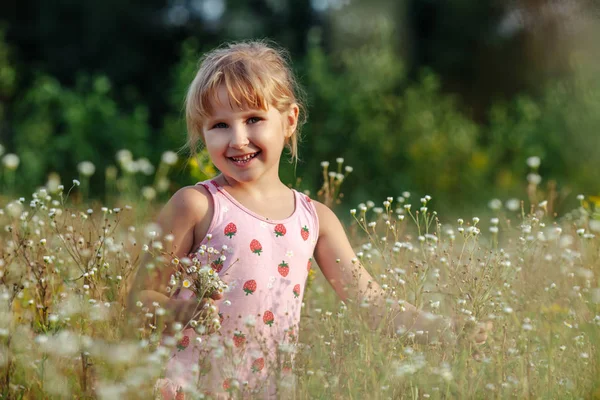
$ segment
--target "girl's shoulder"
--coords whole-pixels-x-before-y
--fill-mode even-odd
[[[214,207],[211,195],[208,189],[202,185],[191,185],[180,188],[170,199],[165,207],[166,217],[170,218],[174,221],[185,221],[189,224],[198,225],[201,231],[203,227],[207,230],[211,220],[214,211]]]
[[[210,192],[205,186],[198,184],[187,186],[181,188],[175,193],[173,195],[169,201],[175,208],[178,212],[195,214],[202,211],[206,212],[210,207],[212,202]]]

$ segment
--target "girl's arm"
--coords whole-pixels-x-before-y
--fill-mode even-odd
[[[320,229],[319,236],[315,251],[315,258],[324,275],[342,300],[354,300],[359,304],[366,301],[371,305],[367,311],[370,325],[375,328],[381,323],[386,307],[386,297],[383,290],[360,263],[351,261],[357,258],[352,248],[342,225],[336,215],[326,206],[314,200],[318,216]],[[419,310],[407,302],[401,305],[395,303],[391,304],[393,319],[390,333],[400,330],[424,331],[424,334],[415,337],[427,341],[437,339],[445,343],[453,338],[454,325],[452,321]],[[487,336],[484,328],[473,337],[476,342],[484,342]]]
[[[203,186],[184,187],[176,192],[161,211],[156,221],[160,231],[159,239],[162,243],[164,252],[179,258],[187,256],[193,249],[195,237],[206,234],[212,217],[212,202]],[[166,322],[177,321],[186,323],[196,315],[203,305],[198,303],[196,299],[186,300],[173,298],[171,294],[166,291],[171,276],[176,271],[169,260],[151,269],[146,268],[148,264],[155,260],[146,252],[143,256],[128,297],[128,307],[132,312],[136,307],[137,300],[142,302],[143,306],[153,309],[153,303],[158,303],[160,307],[168,311]],[[173,240],[169,241],[163,239],[168,234],[172,235]]]

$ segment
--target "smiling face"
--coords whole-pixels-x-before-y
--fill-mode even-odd
[[[279,180],[278,172],[281,155],[286,142],[296,127],[298,112],[298,107],[294,105],[286,112],[281,112],[271,105],[267,110],[252,108],[244,105],[238,106],[235,100],[231,99],[225,86],[221,85],[216,92],[214,100],[211,104],[211,115],[204,121],[203,132],[204,143],[212,161],[225,177],[230,184],[256,182],[265,178]]]

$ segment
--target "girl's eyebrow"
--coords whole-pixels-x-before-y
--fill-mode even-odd
[[[257,109],[252,109],[250,110],[246,110],[238,112],[240,113],[235,113],[237,118],[237,116],[238,116],[242,118],[248,117],[254,115],[263,115],[267,114],[267,110]],[[206,120],[208,124],[209,123],[210,123],[218,121],[224,121],[230,118],[231,116],[228,117],[224,116],[215,115],[211,116],[208,116]]]

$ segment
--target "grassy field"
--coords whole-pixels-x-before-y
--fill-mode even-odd
[[[493,321],[494,327],[486,344],[475,346],[465,339],[454,345],[418,344],[418,332],[398,332],[392,335],[368,328],[360,316],[369,304],[342,304],[315,267],[305,296],[298,354],[293,376],[296,399],[542,398],[600,398],[600,273],[599,214],[587,197],[579,197],[579,205],[566,215],[553,216],[552,206],[531,182],[523,202],[506,207],[501,201],[485,216],[466,215],[460,220],[445,220],[434,211],[436,199],[407,193],[358,205],[356,210],[336,210],[353,215],[354,223],[347,227],[361,262],[386,289],[390,303],[405,300],[436,314],[453,316],[468,324],[477,321]],[[157,208],[141,200],[126,204],[122,198],[107,206],[71,200],[80,188],[75,185],[68,197],[69,188],[41,189],[26,199],[0,198],[0,397],[15,399],[68,398],[153,399],[153,389],[171,349],[162,343],[156,311],[141,310],[135,319],[122,308],[130,280],[144,251],[159,252],[160,238],[153,237],[151,220]],[[325,174],[326,183],[319,197],[333,204],[339,183],[335,176]],[[187,392],[186,399],[202,397]]]

